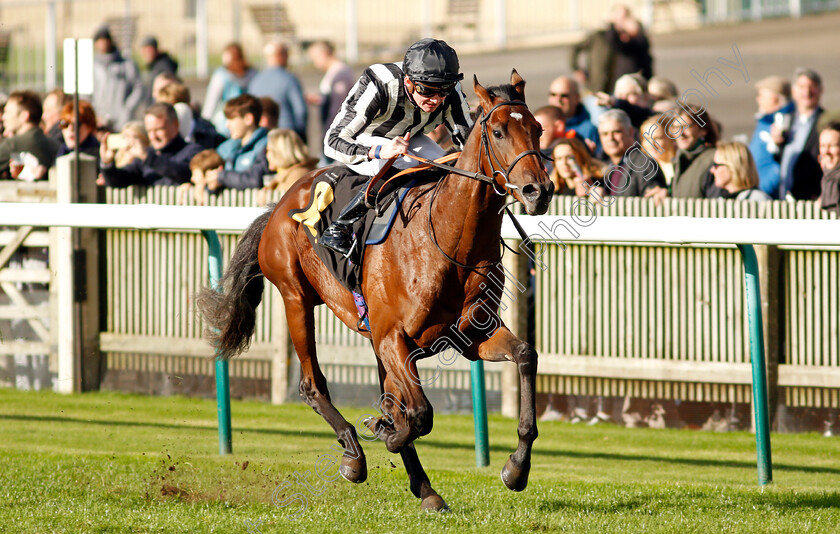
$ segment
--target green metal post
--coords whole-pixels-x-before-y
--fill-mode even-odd
[[[229,381],[229,366],[228,361],[217,357],[215,362],[216,382],[218,424],[219,438],[219,455],[232,454],[232,438]],[[222,275],[222,268],[221,245],[217,233],[213,230],[201,230],[208,244],[208,262],[210,282],[211,287],[216,287]]]
[[[489,465],[489,443],[487,417],[484,366],[483,361],[480,360],[471,362],[471,378],[475,436],[475,447],[476,463],[477,467],[484,467]]]
[[[758,263],[753,246],[748,244],[738,244],[744,262],[746,293],[747,300],[752,368],[752,383],[757,453],[758,479],[760,485],[765,485],[772,482],[772,469],[769,416],[763,329],[759,281]]]

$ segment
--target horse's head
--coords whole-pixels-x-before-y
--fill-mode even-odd
[[[480,101],[477,126],[480,130],[481,139],[480,164],[482,172],[494,178],[499,189],[507,189],[522,204],[529,215],[538,215],[546,212],[554,189],[542,162],[539,146],[541,127],[526,105],[524,92],[525,82],[515,69],[511,73],[511,85],[484,88],[474,76],[474,90]]]

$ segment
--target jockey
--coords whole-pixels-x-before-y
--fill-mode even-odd
[[[351,90],[325,136],[324,154],[361,175],[376,176],[389,160],[409,152],[429,160],[444,156],[444,150],[424,134],[443,123],[462,149],[472,124],[469,108],[458,81],[463,80],[456,51],[441,40],[425,38],[409,46],[402,63],[376,64],[367,68]],[[363,189],[350,202],[320,237],[319,244],[345,255],[349,254],[352,245],[352,225],[367,212]],[[405,169],[418,164],[416,160],[403,156],[394,161],[394,168]]]

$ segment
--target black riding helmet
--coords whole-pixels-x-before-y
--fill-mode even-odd
[[[403,63],[403,70],[410,80],[435,84],[441,84],[452,83],[462,80],[464,76],[460,72],[459,61],[455,50],[442,40],[424,38],[411,45],[407,50]]]

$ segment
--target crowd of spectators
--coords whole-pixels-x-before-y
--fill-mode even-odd
[[[298,77],[288,67],[290,49],[283,42],[269,42],[263,50],[264,66],[261,71],[250,65],[240,44],[232,42],[223,49],[221,66],[212,73],[202,105],[192,100],[189,89],[178,77],[178,61],[159,48],[157,39],[149,35],[139,43],[143,69],[119,51],[107,26],[95,31],[95,91],[90,101],[80,101],[78,131],[75,126],[74,102],[58,88],[42,96],[28,91],[15,91],[7,98],[3,112],[3,140],[0,144],[0,179],[42,179],[56,158],[74,151],[78,141],[79,150],[97,158],[100,168],[98,183],[111,186],[144,185],[181,185],[185,191],[195,188],[196,197],[228,188],[243,189],[283,189],[308,170],[332,162],[320,153],[310,156],[307,146],[308,105],[317,113],[321,137],[328,128],[356,79],[352,69],[338,58],[332,43],[322,40],[310,44],[305,53],[323,77],[318,87],[305,93]],[[725,139],[706,102],[683,101],[674,82],[655,73],[646,30],[625,6],[616,6],[605,25],[573,48],[569,69],[550,82],[545,103],[533,111],[543,130],[539,146],[558,195],[646,196],[658,203],[665,198],[731,198],[743,200],[820,200],[823,208],[840,211],[840,125],[827,121],[820,103],[824,86],[819,74],[808,68],[797,69],[791,78],[772,76],[756,81],[756,126],[750,138]],[[199,165],[190,163],[197,154],[205,154]]]
[[[571,130],[585,142],[589,155],[605,163],[605,169],[597,181],[609,196],[644,196],[659,202],[664,198],[730,198],[753,201],[778,200],[819,200],[823,208],[838,211],[838,154],[840,150],[840,125],[828,121],[820,104],[824,86],[820,74],[809,68],[797,68],[792,77],[772,76],[756,81],[756,126],[751,138],[723,139],[721,123],[714,118],[705,101],[679,97],[677,86],[666,77],[653,75],[653,64],[644,28],[624,6],[614,8],[605,28],[597,30],[572,49],[569,74],[559,76],[550,84],[547,101],[562,110],[565,120],[559,132],[543,135],[540,149],[545,153],[570,150],[565,138]],[[590,195],[590,187],[573,187],[567,167],[564,174],[555,171],[552,175],[558,194]],[[547,124],[537,116],[545,130]],[[591,137],[594,127],[598,138]]]
[[[151,35],[140,41],[139,55],[145,66],[141,69],[134,60],[122,54],[107,27],[99,27],[94,34],[94,94],[77,102],[57,88],[42,96],[30,90],[13,91],[0,105],[2,112],[2,140],[0,144],[0,179],[33,180],[43,179],[57,158],[77,150],[96,159],[98,171],[97,184],[109,187],[179,185],[181,199],[190,193],[201,204],[207,195],[229,188],[240,189],[263,188],[262,202],[270,190],[285,188],[321,162],[310,155],[306,146],[307,100],[318,109],[325,129],[355,81],[351,69],[336,57],[334,47],[329,41],[314,42],[307,51],[315,66],[326,74],[318,90],[305,98],[299,78],[287,68],[289,49],[282,42],[270,42],[264,47],[265,67],[262,71],[250,66],[239,43],[232,43],[223,48],[222,65],[210,77],[203,106],[193,101],[188,87],[178,76],[178,61],[159,48],[157,39]]]

